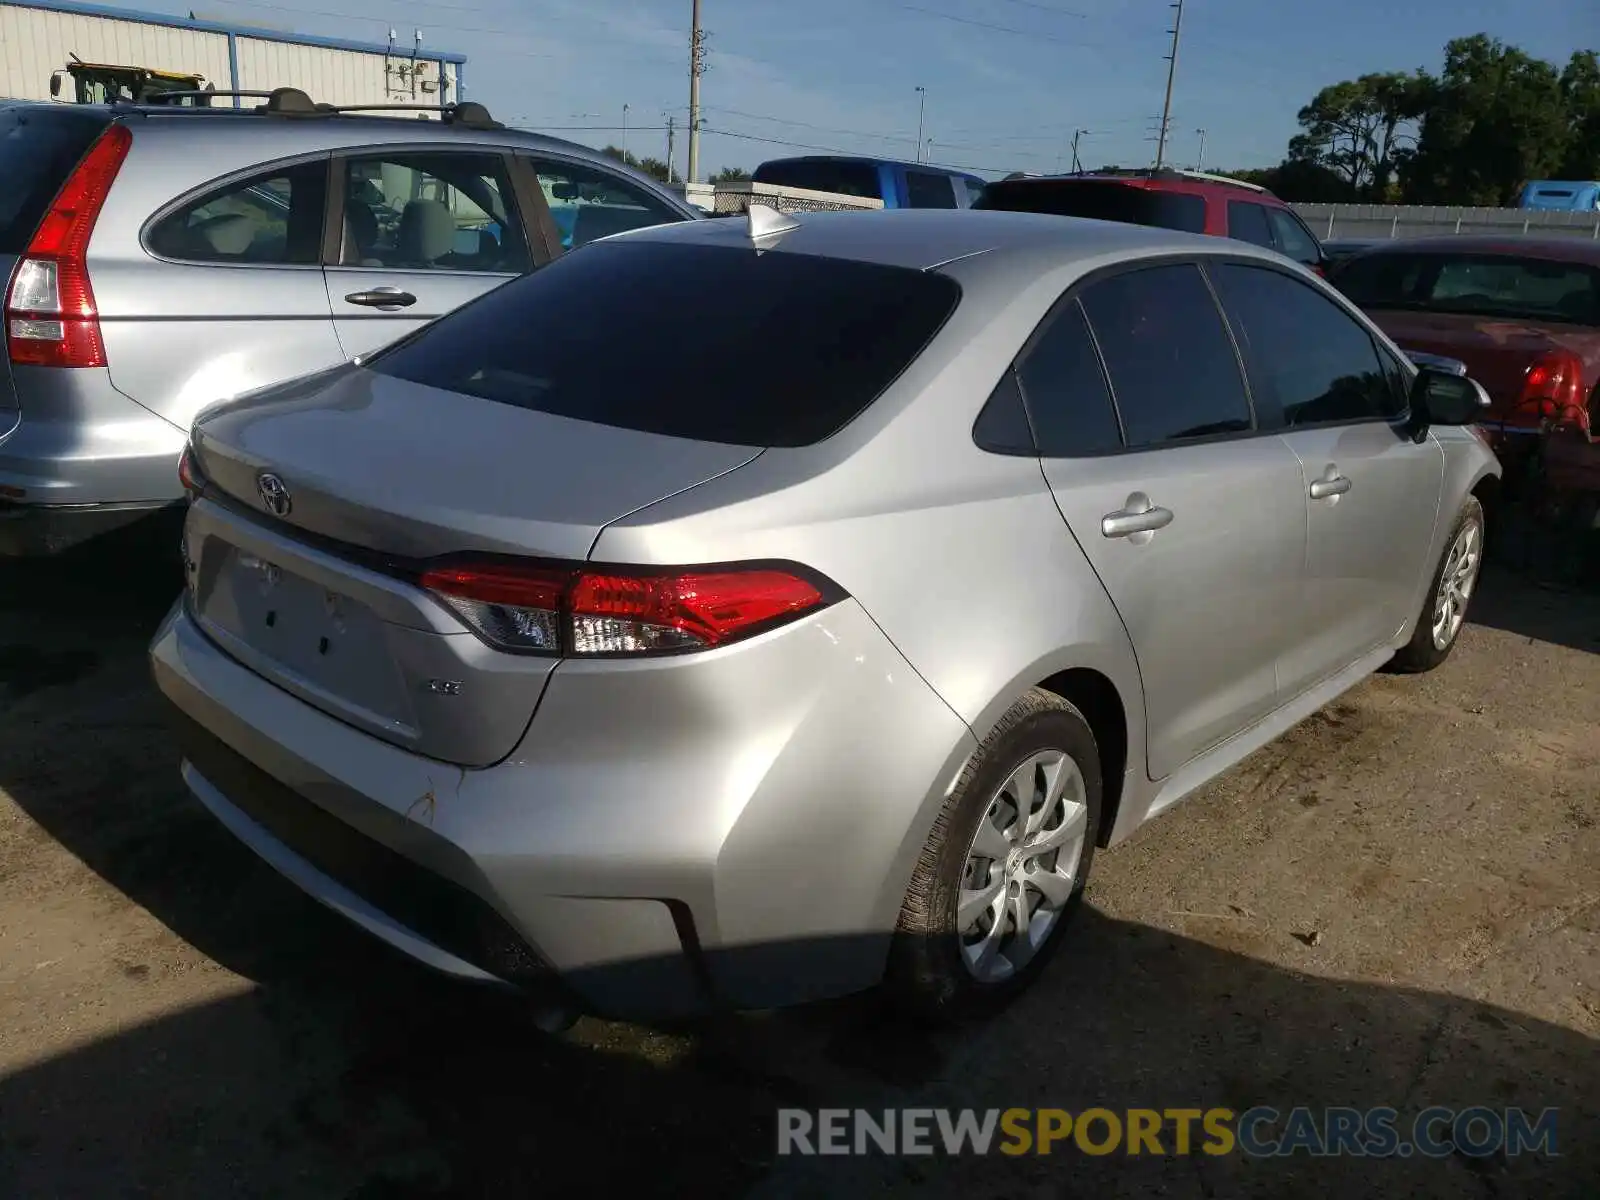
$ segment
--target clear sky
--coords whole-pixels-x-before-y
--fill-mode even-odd
[[[988,173],[1059,168],[1075,128],[1088,129],[1080,150],[1086,165],[1148,163],[1162,102],[1172,9],[1167,0],[701,0],[710,66],[702,81],[702,173],[811,149],[915,157],[921,86],[927,90],[923,140],[932,139],[931,159]],[[135,0],[133,7],[252,22],[301,32],[382,42],[393,27],[407,50],[418,27],[427,47],[466,54],[468,97],[486,104],[498,118],[597,145],[621,140],[626,104],[629,150],[664,157],[666,116],[688,118],[687,48],[692,0],[383,0],[196,0]],[[1562,63],[1575,49],[1600,48],[1600,0],[1337,0],[1185,0],[1168,158],[1193,166],[1204,127],[1207,167],[1264,166],[1281,159],[1299,108],[1323,85],[1370,71],[1439,67],[1446,40],[1483,31]],[[678,137],[676,163],[684,168],[684,137]]]

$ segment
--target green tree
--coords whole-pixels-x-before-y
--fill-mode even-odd
[[[1295,203],[1336,203],[1353,201],[1357,197],[1347,178],[1341,173],[1313,159],[1302,157],[1290,157],[1276,167],[1222,172],[1230,177],[1265,187],[1281,199]]]
[[[1562,76],[1554,65],[1483,34],[1451,41],[1446,48],[1444,68],[1434,88],[1423,117],[1415,155],[1401,170],[1406,201],[1428,204],[1513,205],[1521,186],[1529,179],[1550,177],[1565,161],[1571,134]],[[1574,86],[1581,86],[1582,67],[1573,72]]]
[[[601,149],[601,153],[618,160],[662,182],[670,182],[668,164],[648,156],[640,158],[613,145],[607,145]]]
[[[1567,146],[1559,174],[1561,178],[1577,180],[1600,180],[1600,54],[1593,50],[1574,53],[1561,76],[1561,89],[1568,119]]]
[[[1398,171],[1415,151],[1417,123],[1427,109],[1434,82],[1420,70],[1410,75],[1398,72],[1369,74],[1325,87],[1296,116],[1303,131],[1290,142],[1288,161],[1334,173],[1345,182],[1346,199],[1363,198],[1381,202],[1388,198]],[[1302,182],[1316,179],[1316,172],[1302,171]]]
[[[751,172],[743,168],[735,167],[724,167],[709,178],[710,184],[746,182],[750,181],[752,177]]]

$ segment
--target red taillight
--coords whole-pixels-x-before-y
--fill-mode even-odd
[[[6,338],[9,357],[14,364],[51,367],[98,367],[107,364],[96,305],[87,270],[86,251],[98,215],[132,142],[128,127],[113,123],[99,136],[58,192],[14,270],[5,302]]]
[[[204,489],[205,479],[197,464],[191,447],[186,445],[179,461],[178,470],[179,481],[189,499],[198,498]]]
[[[507,650],[584,655],[637,654],[703,649],[728,644],[831,602],[827,586],[794,571],[772,566],[674,572],[606,571],[538,565],[471,563],[430,568],[418,580],[490,643]]]
[[[1582,416],[1582,361],[1570,351],[1548,351],[1527,368],[1517,410],[1528,415],[1560,423],[1564,421],[1578,422]]]

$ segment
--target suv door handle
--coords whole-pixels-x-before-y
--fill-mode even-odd
[[[397,287],[387,285],[348,294],[343,298],[350,304],[383,309],[394,309],[412,306],[418,301],[416,296]]]
[[[1174,519],[1172,511],[1162,507],[1151,505],[1147,497],[1137,493],[1130,497],[1125,508],[1103,516],[1101,526],[1102,535],[1107,538],[1122,538],[1140,534],[1148,534],[1170,525]]]
[[[1309,494],[1312,499],[1327,499],[1349,492],[1353,486],[1349,478],[1334,473],[1330,473],[1310,483]]]

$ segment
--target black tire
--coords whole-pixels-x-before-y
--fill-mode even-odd
[[[1080,904],[1099,833],[1103,791],[1098,750],[1092,730],[1079,710],[1060,697],[1036,687],[1024,695],[1005,715],[975,753],[937,817],[915,869],[904,900],[886,979],[891,998],[904,1010],[923,1019],[947,1021],[992,1010],[1009,1001],[1035,980],[1059,945]],[[1027,963],[1001,982],[982,981],[967,967],[956,917],[957,903],[974,838],[1005,783],[1031,756],[1050,750],[1062,751],[1073,761],[1082,779],[1082,802],[1087,818],[1071,891],[1054,925]]]
[[[1465,616],[1480,576],[1474,574],[1472,590],[1462,611],[1463,623],[1448,639],[1442,647],[1436,644],[1434,637],[1434,621],[1442,578],[1452,550],[1463,531],[1470,524],[1476,524],[1478,531],[1478,571],[1480,575],[1486,535],[1486,522],[1482,506],[1476,497],[1469,496],[1464,504],[1447,540],[1429,584],[1411,639],[1387,664],[1386,669],[1393,673],[1410,674],[1431,671],[1443,663],[1449,656],[1459,638],[1459,628],[1464,626]]]

